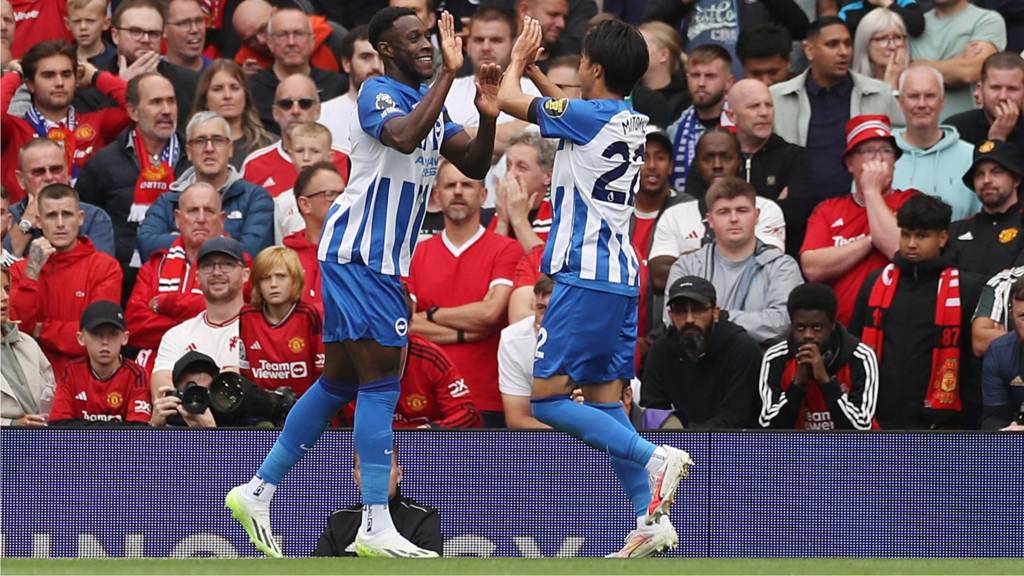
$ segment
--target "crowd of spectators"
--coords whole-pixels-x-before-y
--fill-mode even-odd
[[[588,29],[602,19],[619,18],[639,27],[651,64],[628,100],[651,119],[633,187],[631,237],[640,265],[635,379],[623,384],[622,409],[640,428],[939,429],[1024,429],[1024,217],[1019,196],[1024,170],[1024,21],[1019,2],[970,1],[718,0],[360,0],[0,0],[0,169],[3,249],[0,426],[217,426],[214,410],[186,410],[185,386],[206,387],[228,372],[267,392],[302,394],[324,369],[323,304],[316,253],[321,229],[349,180],[352,131],[360,129],[355,97],[366,80],[386,72],[365,24],[386,4],[410,7],[434,31],[441,9],[455,14],[467,61],[445,100],[445,115],[475,137],[481,120],[474,103],[480,69],[507,65],[525,15],[539,20],[544,34],[539,66],[567,96],[581,97],[580,50]],[[552,202],[551,177],[557,141],[545,139],[526,122],[499,115],[490,172],[478,181],[447,161],[439,164],[407,279],[410,341],[394,426],[430,428],[544,428],[530,412],[533,356],[555,281],[538,272],[552,224]],[[355,410],[349,405],[333,423],[348,426]],[[522,92],[541,95],[533,80],[523,77]],[[437,32],[430,35],[437,67]]]

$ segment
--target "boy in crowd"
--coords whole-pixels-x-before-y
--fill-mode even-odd
[[[293,162],[297,174],[303,169],[319,162],[330,162],[332,137],[330,131],[323,125],[313,121],[290,125],[287,130],[289,136],[286,149]],[[275,244],[280,245],[284,237],[305,228],[305,223],[297,207],[296,197],[290,190],[274,197],[275,208],[274,212]]]
[[[110,29],[111,23],[108,13],[108,0],[67,0],[67,15],[64,22],[74,40],[77,50],[78,61],[82,62],[87,60],[99,69],[106,69],[111,60],[117,56],[116,48],[105,41],[102,35]]]
[[[58,378],[49,420],[52,425],[86,426],[107,423],[123,423],[148,426],[151,415],[151,397],[148,378],[144,370],[132,361],[123,358],[121,352],[128,340],[124,313],[119,305],[108,300],[98,300],[87,307],[81,317],[80,328],[76,335],[79,344],[85,347],[87,355],[67,364]]]

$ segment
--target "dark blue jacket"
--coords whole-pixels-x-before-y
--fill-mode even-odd
[[[265,189],[242,179],[234,167],[229,166],[230,174],[226,184],[220,188],[222,208],[226,216],[224,227],[226,233],[240,242],[244,250],[254,258],[263,248],[273,245],[273,229],[274,203]],[[189,168],[171,187],[171,191],[161,195],[150,207],[138,231],[137,247],[143,261],[147,260],[154,251],[169,248],[178,235],[174,217],[181,192],[195,181],[194,168]]]

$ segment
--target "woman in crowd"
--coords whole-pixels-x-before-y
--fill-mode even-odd
[[[226,59],[217,59],[204,70],[199,80],[196,100],[193,107],[193,114],[202,111],[210,110],[218,113],[227,120],[231,128],[234,151],[230,164],[240,170],[243,162],[250,152],[271,144],[276,138],[263,128],[242,68],[234,62]]]
[[[681,40],[678,33],[663,22],[651,21],[640,25],[638,29],[646,42],[650,56],[649,68],[640,81],[644,86],[664,96],[670,108],[669,117],[674,121],[690,103],[684,71],[684,59]]]
[[[876,8],[869,13],[859,22],[854,39],[853,71],[888,83],[894,91],[898,89],[898,80],[901,73],[909,64],[909,50],[906,27],[900,14],[884,8]]]
[[[0,426],[45,426],[55,388],[55,380],[51,365],[39,346],[29,335],[20,332],[17,325],[9,320],[8,313],[10,286],[11,282],[8,269],[5,265],[2,269],[0,284],[0,326],[2,330],[0,341],[0,420]]]
[[[322,318],[316,308],[300,300],[304,287],[304,273],[299,258],[293,250],[280,246],[272,246],[261,251],[254,262],[251,276],[252,290],[250,304],[243,307],[239,317],[239,332],[242,355],[240,373],[265,389],[274,389],[284,386],[290,387],[298,397],[315,382],[323,369],[324,353],[322,342]]]

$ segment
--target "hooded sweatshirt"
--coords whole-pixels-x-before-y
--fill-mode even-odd
[[[229,164],[227,181],[217,190],[221,195],[222,209],[225,215],[224,231],[233,238],[239,241],[246,252],[254,257],[264,248],[273,244],[273,226],[274,204],[266,190],[241,178],[240,173]],[[170,186],[170,190],[158,197],[147,212],[147,216],[139,228],[137,242],[138,251],[144,262],[156,250],[169,248],[178,234],[173,212],[178,206],[181,192],[196,181],[195,167],[190,167]]]
[[[87,237],[79,237],[75,246],[68,251],[54,253],[41,269],[38,280],[33,280],[26,275],[27,258],[16,263],[11,267],[11,318],[21,321],[20,330],[32,335],[41,323],[38,342],[53,366],[54,373],[60,374],[67,362],[86,353],[85,348],[76,340],[76,333],[79,329],[81,316],[87,306],[98,299],[121,303],[122,271],[117,261],[112,257],[96,250]]]
[[[304,285],[301,300],[315,307],[322,314],[324,305],[321,290],[320,268],[317,255],[318,244],[310,242],[306,237],[306,231],[303,229],[284,237],[282,242],[284,246],[289,248],[296,252],[304,271]]]
[[[970,216],[981,210],[981,204],[973,190],[965,187],[962,178],[973,162],[973,146],[961,140],[957,131],[953,126],[939,125],[942,137],[936,144],[927,149],[913,147],[905,139],[906,128],[893,131],[896,141],[903,154],[896,163],[892,186],[896,190],[912,188],[941,199],[953,208],[952,220],[956,221]]]
[[[756,341],[761,342],[782,336],[790,322],[786,305],[790,291],[804,282],[798,265],[794,259],[776,248],[770,247],[757,239],[750,268],[741,273],[736,281],[727,286],[727,279],[715,274],[716,259],[728,266],[741,264],[728,262],[716,251],[717,243],[711,243],[693,252],[680,256],[672,266],[669,272],[666,288],[683,276],[692,275],[707,279],[714,285],[717,296],[717,306],[728,311],[730,320],[747,331]],[[670,322],[666,309],[664,317],[667,326]]]

